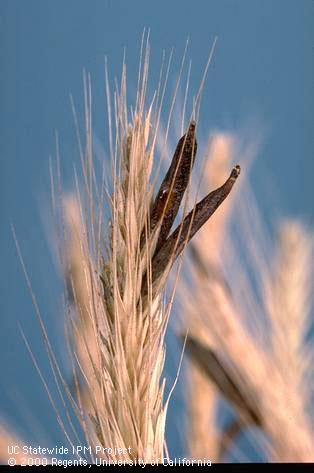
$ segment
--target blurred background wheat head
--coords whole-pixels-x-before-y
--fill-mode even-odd
[[[187,351],[191,360],[185,372],[188,391],[186,396],[187,408],[187,441],[191,456],[210,458],[214,461],[225,461],[232,450],[236,459],[248,460],[237,442],[241,434],[250,432],[249,439],[264,460],[285,462],[290,461],[313,462],[314,445],[312,408],[313,398],[313,342],[311,333],[313,308],[313,233],[306,225],[291,218],[274,223],[277,227],[277,240],[272,241],[262,220],[246,173],[237,189],[197,237],[191,249],[186,281],[182,284],[179,298],[182,335],[188,328]],[[230,134],[214,133],[209,140],[206,168],[206,184],[213,185],[226,174],[230,163],[239,152],[246,154],[247,170],[257,150],[240,141],[244,139]],[[233,410],[222,423],[220,418],[222,397]]]

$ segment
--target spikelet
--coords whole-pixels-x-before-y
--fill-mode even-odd
[[[92,257],[88,244],[88,230],[83,223],[78,202],[74,198],[65,199],[65,212],[69,238],[68,251],[68,279],[71,284],[78,319],[73,320],[73,332],[77,356],[84,388],[80,394],[84,414],[88,413],[89,421],[88,431],[95,444],[101,444],[105,447],[119,447],[129,452],[119,457],[126,461],[140,458],[147,462],[163,457],[164,439],[165,411],[163,407],[163,385],[161,378],[164,361],[163,337],[167,315],[162,310],[158,293],[144,306],[141,301],[141,286],[146,262],[150,257],[150,247],[145,248],[146,254],[140,250],[139,237],[144,226],[150,199],[149,171],[153,148],[148,148],[150,128],[149,116],[135,115],[131,127],[125,127],[127,135],[119,138],[120,143],[121,175],[116,177],[112,206],[110,246],[107,260],[101,259],[98,268]]]
[[[66,224],[65,271],[68,291],[75,310],[70,322],[70,338],[74,363],[74,384],[77,392],[77,410],[86,436],[92,444],[107,447],[118,447],[127,452],[113,458],[128,461],[140,459],[146,462],[161,461],[164,455],[165,439],[165,420],[168,401],[164,400],[164,381],[162,377],[165,355],[164,338],[169,316],[170,305],[164,307],[162,300],[163,290],[172,266],[189,241],[206,222],[229,194],[240,172],[239,165],[234,168],[225,183],[201,200],[171,233],[172,227],[189,182],[197,147],[195,135],[196,123],[192,119],[185,134],[179,141],[167,173],[156,196],[151,183],[157,127],[151,120],[160,114],[152,105],[145,110],[148,63],[148,53],[147,49],[135,105],[130,122],[126,97],[126,76],[123,68],[121,88],[115,95],[115,130],[110,130],[111,160],[113,168],[112,191],[109,201],[110,220],[106,229],[101,224],[101,202],[95,201],[95,195],[101,195],[95,188],[91,141],[90,92],[87,91],[87,155],[84,166],[85,189],[76,196],[64,198],[64,215]],[[106,451],[103,458],[110,459],[112,455]]]

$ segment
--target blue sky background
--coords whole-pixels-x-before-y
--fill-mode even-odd
[[[213,127],[234,131],[259,125],[265,133],[263,144],[251,174],[258,201],[267,220],[277,216],[295,216],[313,226],[313,192],[314,44],[314,2],[310,0],[184,0],[165,1],[77,0],[0,0],[0,97],[1,101],[0,142],[0,204],[1,216],[0,239],[0,258],[2,270],[0,278],[0,366],[1,372],[0,411],[27,439],[42,440],[46,435],[48,443],[63,442],[53,411],[19,333],[18,321],[23,328],[43,371],[47,370],[47,362],[38,325],[13,242],[10,223],[14,224],[36,296],[61,363],[67,364],[60,315],[62,309],[61,288],[43,226],[41,214],[49,200],[49,179],[48,158],[55,152],[55,129],[59,132],[63,172],[66,179],[77,154],[75,132],[69,98],[71,92],[81,115],[83,90],[82,75],[83,67],[91,73],[97,134],[100,140],[104,131],[105,104],[104,95],[104,57],[107,56],[112,75],[120,75],[123,51],[126,46],[129,85],[134,88],[137,75],[139,46],[144,26],[151,29],[151,76],[157,77],[163,48],[168,52],[174,47],[175,60],[172,68],[175,77],[188,36],[190,40],[188,58],[192,58],[192,77],[190,89],[195,95],[212,41],[218,36],[217,45],[204,93],[199,133],[204,137]],[[171,455],[178,455],[184,452],[179,426],[184,412],[181,392],[175,394],[168,435]],[[54,391],[52,379],[49,387]]]

